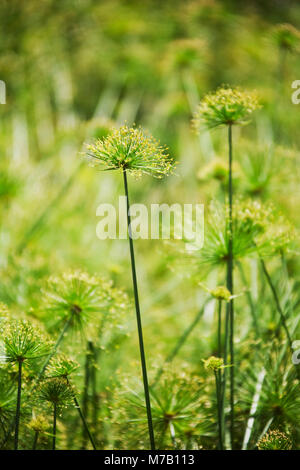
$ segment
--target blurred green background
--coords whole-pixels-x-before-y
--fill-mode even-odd
[[[43,0],[39,1],[2,0],[0,4],[0,79],[7,83],[6,105],[0,105],[0,266],[1,272],[0,299],[15,311],[33,315],[41,300],[41,287],[48,275],[78,268],[110,277],[131,294],[131,283],[128,244],[126,240],[99,240],[96,236],[96,208],[102,201],[116,204],[123,191],[121,174],[96,172],[80,161],[84,143],[96,135],[105,135],[110,124],[135,123],[146,128],[165,145],[178,163],[176,174],[160,181],[147,177],[129,181],[132,202],[155,203],[204,203],[206,208],[212,198],[223,200],[220,181],[213,171],[214,159],[226,159],[225,133],[204,133],[196,137],[191,127],[191,118],[202,96],[224,83],[257,90],[263,107],[256,115],[252,125],[234,132],[237,168],[235,191],[242,196],[271,201],[284,212],[292,223],[299,227],[299,138],[300,108],[291,103],[291,83],[300,77],[299,47],[287,51],[279,45],[274,32],[279,23],[288,23],[300,28],[300,6],[298,1],[246,1],[188,0],[142,1]],[[150,369],[160,363],[172,350],[184,328],[190,324],[207,294],[193,280],[193,273],[178,268],[168,245],[159,240],[141,240],[136,243],[138,276]],[[200,328],[196,328],[180,353],[180,359],[200,367],[200,359],[211,352],[210,340],[212,316],[211,307],[205,315]],[[243,169],[243,158],[251,152],[259,157],[261,173],[266,156],[265,148],[272,149],[272,172],[264,188],[254,187]],[[130,361],[122,361],[124,355],[116,352],[116,366],[123,372],[131,369],[132,361],[138,360],[134,310],[126,320],[128,335],[121,350],[129,352]],[[202,280],[207,284],[215,284],[220,273],[212,272]],[[290,259],[295,277],[299,274],[297,259]],[[264,297],[268,309],[268,291]]]

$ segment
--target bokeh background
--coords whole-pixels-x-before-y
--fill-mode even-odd
[[[263,108],[255,115],[252,125],[235,131],[236,153],[235,191],[241,195],[273,202],[299,228],[299,141],[300,107],[291,103],[292,82],[300,78],[299,47],[286,50],[276,40],[276,27],[283,22],[300,28],[300,6],[298,1],[247,1],[193,0],[137,1],[49,0],[33,1],[2,0],[0,6],[0,79],[7,83],[6,105],[0,105],[0,266],[1,272],[0,299],[14,311],[34,316],[41,302],[41,288],[48,275],[78,268],[111,278],[131,295],[131,278],[127,240],[99,240],[96,236],[96,208],[102,201],[116,204],[123,191],[121,174],[95,171],[82,162],[83,143],[106,133],[111,125],[136,124],[146,128],[165,145],[178,164],[175,174],[163,180],[130,178],[131,201],[146,203],[203,203],[207,207],[211,199],[222,199],[218,169],[222,159],[226,162],[226,140],[224,131],[194,135],[190,121],[201,97],[224,83],[257,91]],[[160,365],[176,345],[179,335],[191,323],[207,295],[193,280],[193,272],[179,268],[168,245],[159,240],[141,240],[136,243],[137,267],[150,370]],[[135,318],[133,309],[124,322],[126,332],[120,345],[106,353],[102,370],[103,389],[116,373],[139,372]],[[200,360],[211,352],[212,306],[180,351],[179,360],[200,368]],[[250,176],[243,158],[252,154],[258,161],[258,173],[269,172],[261,188]],[[215,285],[217,278],[215,271],[204,278],[206,285]],[[269,320],[268,291],[265,294],[266,324]],[[298,264],[296,257],[289,262],[297,274]],[[268,160],[266,149],[272,149],[272,161]]]

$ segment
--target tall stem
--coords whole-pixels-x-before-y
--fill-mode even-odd
[[[91,357],[90,352],[90,341],[88,341],[87,344],[87,348],[85,358],[85,365],[84,386],[83,393],[82,408],[84,416],[88,417],[89,399],[89,395],[88,397],[89,392],[90,378],[90,361]],[[84,427],[83,432],[82,449],[84,450],[86,446],[87,436],[86,430]]]
[[[218,427],[219,445],[219,449],[223,451],[223,441],[222,420],[222,412],[221,383],[221,371],[220,369],[216,371],[214,371],[215,376],[216,390],[217,405],[218,413]]]
[[[229,182],[228,186],[229,208],[229,234],[228,253],[227,276],[227,288],[233,296],[233,224],[232,217],[233,195],[232,172],[232,162],[233,158],[232,151],[232,126],[231,123],[228,127],[228,137],[229,159]],[[234,430],[234,303],[232,298],[228,304],[229,326],[229,338],[230,360],[231,367],[230,368],[230,429],[231,447],[233,450]]]
[[[18,380],[17,401],[16,409],[15,426],[14,446],[14,450],[18,450],[19,430],[20,417],[21,397],[22,377],[22,367],[23,361],[19,359],[18,364]]]
[[[70,325],[73,318],[73,314],[71,314],[69,318],[65,324],[51,352],[47,357],[39,374],[37,378],[37,384],[39,381],[42,377],[50,361],[56,352],[59,347],[61,342],[62,342],[64,336]]]
[[[96,450],[96,447],[95,442],[92,436],[85,418],[83,414],[76,396],[74,392],[73,394],[73,398],[75,406],[78,411],[79,415],[81,419],[86,432],[92,445],[94,450]],[[67,381],[68,385],[70,385],[68,378]]]
[[[123,174],[125,194],[127,203],[127,218],[128,232],[130,251],[133,287],[135,302],[136,316],[138,333],[140,353],[142,371],[144,388],[147,415],[149,435],[151,450],[155,450],[155,444],[151,408],[150,397],[148,381],[147,370],[144,346],[143,336],[142,325],[139,302],[138,290],[136,272],[134,250],[131,228],[130,205],[129,200],[127,178],[126,169],[123,169]]]
[[[36,431],[34,436],[33,447],[32,445],[32,450],[36,450],[38,440],[39,434],[39,433],[40,432]]]
[[[217,341],[218,345],[218,357],[222,358],[221,357],[222,351],[222,340],[221,336],[222,332],[222,326],[221,322],[222,318],[221,319],[222,304],[222,300],[219,300],[218,303],[218,337]]]
[[[54,403],[53,416],[53,435],[52,446],[52,450],[55,450],[56,448],[56,430],[57,412],[57,405],[58,404]]]

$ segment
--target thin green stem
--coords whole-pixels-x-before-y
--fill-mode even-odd
[[[221,359],[222,351],[222,320],[221,316],[222,310],[222,300],[219,300],[218,303],[218,337],[217,341],[218,345],[218,357],[220,357]]]
[[[155,444],[153,426],[152,418],[150,397],[148,381],[146,361],[145,355],[143,335],[139,301],[137,281],[136,272],[134,250],[131,228],[130,203],[129,202],[128,187],[126,169],[123,169],[123,174],[125,194],[127,203],[127,217],[128,231],[130,251],[133,287],[135,302],[136,315],[139,343],[142,371],[144,388],[149,434],[151,450],[155,450]]]
[[[229,158],[229,183],[228,187],[229,207],[229,235],[228,252],[227,275],[227,288],[233,296],[233,223],[232,219],[233,197],[232,170],[232,162],[233,158],[232,149],[232,126],[231,123],[228,127],[228,136]],[[230,369],[230,431],[231,447],[233,450],[234,440],[234,303],[232,298],[228,305],[229,327],[229,339],[230,361],[231,366]]]
[[[33,443],[32,450],[36,450],[38,440],[39,434],[38,430],[37,432],[36,430],[34,437]]]
[[[89,400],[88,391],[89,393],[90,377],[90,357],[91,359],[90,350],[90,343],[88,340],[87,344],[87,348],[85,358],[85,367],[84,384],[83,393],[82,408],[84,416],[88,416]],[[84,427],[83,431],[82,442],[82,449],[85,449],[86,445],[87,437],[86,429]]]
[[[69,319],[68,319],[63,328],[51,352],[47,357],[39,374],[37,378],[36,384],[38,383],[44,374],[45,371],[50,361],[56,352],[60,345],[63,339],[65,334],[69,327],[72,321],[73,315],[70,315]]]
[[[93,342],[91,342],[90,345],[92,357],[91,381],[92,395],[92,419],[93,429],[95,433],[96,435],[97,433],[97,418],[99,406],[99,398],[97,392],[97,372],[98,354],[98,350],[95,346]]]
[[[23,360],[19,360],[18,363],[18,380],[17,399],[16,412],[15,423],[15,427],[14,446],[14,450],[18,450],[19,438],[19,429],[20,417],[21,399],[22,379],[22,370]]]
[[[76,396],[74,392],[73,393],[73,398],[75,406],[78,411],[80,418],[81,419],[86,432],[94,450],[98,450],[96,448],[96,445],[93,437],[90,431],[87,423]],[[68,378],[67,381],[68,385],[70,385]]]
[[[52,450],[56,450],[56,431],[57,413],[57,405],[58,404],[54,403],[53,416],[53,433],[52,446]]]
[[[261,337],[260,336],[260,333],[257,316],[256,317],[256,312],[255,307],[251,293],[248,288],[246,289],[246,295],[250,310],[252,318],[253,326],[257,338]],[[239,269],[242,281],[246,288],[247,287],[248,287],[246,278],[244,270],[242,264],[238,260],[237,264],[238,268]]]
[[[218,427],[219,445],[219,449],[223,451],[223,441],[222,420],[222,400],[221,393],[222,395],[221,386],[221,370],[217,370],[219,371],[214,371],[216,387],[217,408],[218,412]]]

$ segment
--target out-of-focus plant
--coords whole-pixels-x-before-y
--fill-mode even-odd
[[[271,430],[259,440],[257,444],[258,450],[291,450],[292,446],[292,441],[288,435],[278,430]]]
[[[7,326],[7,331],[5,331],[3,355],[6,362],[17,364],[18,368],[18,379],[17,398],[15,420],[15,428],[14,447],[17,451],[19,442],[19,429],[21,405],[22,381],[22,370],[23,366],[31,362],[46,356],[49,352],[51,347],[48,339],[34,326],[27,321],[23,320],[24,321],[11,321]]]
[[[233,192],[232,165],[233,159],[232,136],[232,127],[238,125],[244,125],[249,123],[250,116],[255,110],[259,108],[258,97],[253,93],[245,92],[239,89],[233,89],[229,88],[220,88],[214,93],[206,95],[200,103],[194,119],[194,125],[199,132],[201,128],[212,129],[226,126],[228,129],[228,165],[229,169],[228,192],[229,215],[228,220],[228,248],[227,271],[227,288],[233,295],[233,280],[234,260],[233,245],[234,241],[233,224]],[[230,361],[232,365],[230,373],[230,396],[231,418],[231,445],[234,446],[234,339],[234,305],[232,299],[228,304],[226,319],[226,333],[229,332],[225,339],[225,351],[226,349],[228,340],[230,351]]]
[[[70,406],[73,400],[73,394],[72,389],[68,383],[64,379],[58,378],[45,380],[41,383],[39,391],[39,399],[43,402],[50,403],[53,407],[53,415],[52,438],[52,450],[56,450],[56,442],[57,422],[57,418],[60,412],[61,413],[63,408]]]

